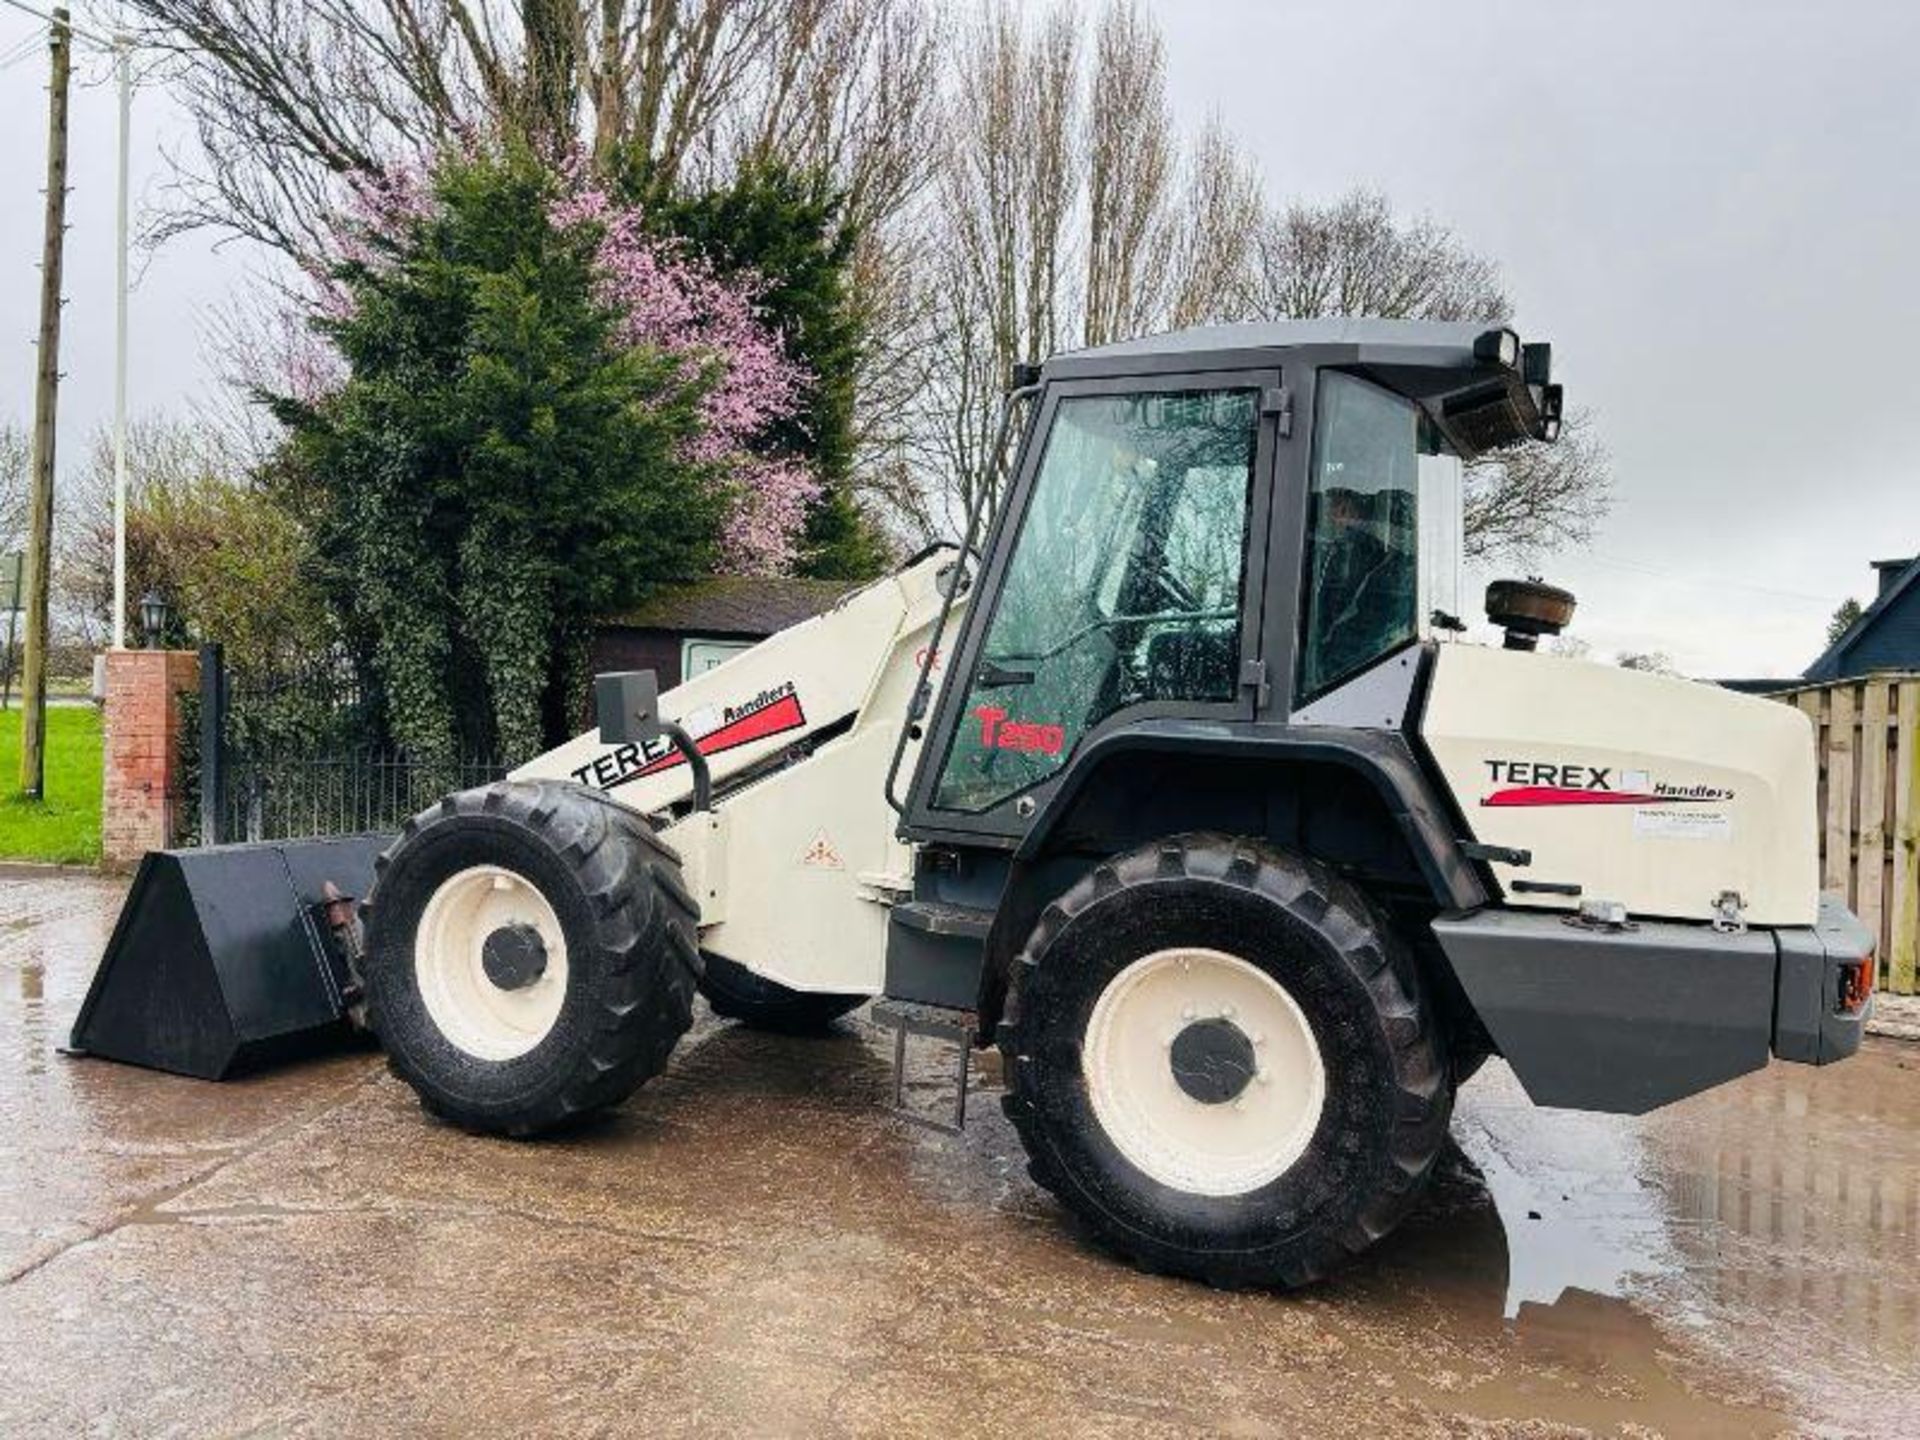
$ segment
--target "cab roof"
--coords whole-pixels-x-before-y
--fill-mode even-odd
[[[1559,433],[1562,409],[1561,387],[1549,382],[1550,346],[1524,345],[1509,327],[1483,322],[1419,321],[1337,317],[1197,326],[1055,355],[1038,370],[1042,383],[1088,380],[1131,380],[1245,370],[1279,370],[1289,391],[1297,384],[1289,375],[1328,365],[1357,373],[1422,406],[1453,451],[1466,459],[1529,438],[1553,440]]]
[[[1347,356],[1327,357],[1317,361],[1449,366],[1474,365],[1474,340],[1496,327],[1492,322],[1446,322],[1334,317],[1195,326],[1057,354],[1042,369],[1046,379],[1162,372],[1174,369],[1258,367],[1282,362],[1285,352],[1309,348],[1357,352]]]

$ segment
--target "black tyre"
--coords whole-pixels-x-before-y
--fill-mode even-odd
[[[865,1002],[867,996],[797,991],[756,974],[737,963],[708,953],[699,989],[716,1014],[758,1028],[785,1033],[803,1033],[821,1030]]]
[[[1009,1084],[1004,1106],[1030,1156],[1030,1171],[1110,1245],[1145,1268],[1188,1275],[1222,1286],[1307,1284],[1388,1233],[1418,1194],[1446,1137],[1452,1094],[1443,1047],[1411,957],[1363,894],[1318,863],[1252,841],[1184,835],[1103,862],[1045,911],[1016,964],[1015,990],[999,1037]]]
[[[379,861],[366,910],[365,986],[369,1024],[386,1048],[392,1070],[411,1085],[428,1111],[471,1129],[521,1136],[548,1131],[618,1102],[662,1069],[689,1023],[701,962],[696,941],[697,907],[681,882],[679,858],[637,814],[582,786],[555,782],[503,782],[453,795],[409,821]]]

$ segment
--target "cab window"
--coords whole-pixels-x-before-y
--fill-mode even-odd
[[[1060,400],[1027,508],[934,794],[937,808],[980,812],[1058,772],[1085,732],[1124,706],[1145,701],[1231,702],[1237,694],[1246,523],[1257,427],[1256,390],[1161,391]]]
[[[1420,546],[1417,504],[1420,479],[1421,415],[1416,405],[1352,375],[1322,371],[1317,388],[1315,440],[1307,508],[1307,557],[1304,575],[1298,697],[1307,701],[1417,638],[1419,628],[1417,561]]]

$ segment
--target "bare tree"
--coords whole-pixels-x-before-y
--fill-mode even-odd
[[[148,28],[145,43],[160,54],[196,120],[200,155],[180,164],[177,203],[161,218],[158,234],[203,225],[238,232],[296,257],[313,254],[343,177],[375,174],[474,134],[517,133],[553,155],[581,146],[597,163],[624,154],[644,160],[655,183],[670,187],[687,171],[752,152],[830,164],[864,222],[901,204],[924,179],[911,153],[928,142],[925,114],[935,75],[934,20],[917,0],[460,0],[133,0]]]
[[[1001,0],[963,29],[929,243],[925,251],[911,430],[902,468],[918,474],[901,507],[910,529],[949,534],[977,491],[994,487],[988,453],[1010,365],[1069,348],[1231,315],[1245,306],[1252,279],[1250,256],[1263,208],[1259,178],[1222,126],[1211,124],[1184,147],[1166,99],[1164,51],[1159,34],[1134,0],[1112,0],[1099,15],[1090,46],[1080,44],[1080,14],[1063,4],[1035,16]]]
[[[102,645],[110,633],[113,604],[113,561],[114,459],[111,433],[102,427],[91,435],[83,462],[62,474],[58,496],[59,520],[53,578],[54,599],[63,630]],[[177,492],[208,475],[221,473],[224,459],[220,440],[201,426],[150,417],[135,417],[128,426],[127,445],[130,517],[153,495],[162,491]],[[134,605],[152,578],[130,573],[128,592]],[[130,571],[138,571],[137,557],[130,555]],[[129,613],[129,627],[138,620]]]
[[[1671,656],[1663,651],[1623,652],[1616,657],[1618,666],[1624,669],[1664,675],[1678,675],[1678,670]]]
[[[1259,235],[1253,313],[1265,318],[1361,316],[1407,319],[1500,321],[1512,312],[1494,263],[1468,250],[1449,229],[1429,219],[1399,220],[1384,194],[1357,188],[1326,206],[1295,203],[1269,217]]]
[[[201,155],[181,168],[179,196],[158,231],[214,224],[303,259],[323,252],[323,228],[348,179],[379,174],[476,135],[516,133],[554,153],[575,149],[597,163],[639,161],[659,186],[720,184],[745,165],[778,159],[825,174],[844,195],[857,238],[853,288],[869,338],[856,379],[857,489],[913,532],[949,530],[980,485],[1008,366],[1071,346],[1217,319],[1335,314],[1496,320],[1509,310],[1496,268],[1432,220],[1399,221],[1384,197],[1368,191],[1267,215],[1258,174],[1217,122],[1183,144],[1167,103],[1164,45],[1139,0],[1106,0],[1085,43],[1080,12],[1065,0],[1042,12],[998,0],[952,27],[937,0],[133,0],[197,121]],[[1469,544],[1485,554],[1545,547],[1587,534],[1605,506],[1604,452],[1574,444],[1556,460],[1513,451],[1470,475]]]
[[[1098,24],[1086,137],[1086,270],[1082,338],[1092,346],[1140,332],[1148,323],[1166,281],[1165,213],[1174,179],[1175,145],[1166,97],[1164,47],[1159,32],[1131,0],[1110,4]]]
[[[1580,409],[1569,414],[1557,443],[1530,442],[1495,451],[1467,466],[1464,472],[1464,550],[1469,561],[1527,561],[1545,553],[1590,541],[1611,505],[1610,457],[1596,433],[1591,411]]]
[[[996,402],[1012,364],[1059,348],[1067,324],[1064,287],[1071,265],[1079,166],[1075,120],[1080,104],[1077,30],[1073,11],[1056,7],[1034,29],[1011,4],[996,3],[961,33],[936,203],[939,221],[923,261],[927,288],[909,444],[918,468],[936,482],[918,495],[914,519],[923,529],[952,531],[979,486],[994,487],[989,452],[996,422]]]
[[[11,552],[24,544],[29,489],[30,445],[26,432],[15,424],[0,424],[0,553]]]
[[[1181,192],[1172,217],[1171,276],[1165,321],[1175,328],[1235,318],[1249,309],[1256,272],[1254,261],[1266,203],[1260,177],[1231,136],[1217,120],[1206,125],[1191,147],[1185,165]]]
[[[1350,316],[1501,323],[1512,310],[1494,262],[1469,250],[1450,230],[1430,219],[1400,220],[1383,194],[1360,188],[1323,207],[1297,203],[1269,217],[1259,235],[1252,313],[1267,318]],[[1491,453],[1465,468],[1464,547],[1470,561],[1523,560],[1591,539],[1611,505],[1610,457],[1598,437],[1591,411],[1572,412],[1556,444],[1530,442]]]

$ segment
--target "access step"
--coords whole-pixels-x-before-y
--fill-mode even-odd
[[[891,912],[893,923],[932,935],[951,936],[984,941],[990,929],[995,912],[989,909],[928,900],[918,900],[895,906]]]
[[[990,909],[926,899],[894,905],[888,913],[885,994],[892,999],[937,1009],[972,1010],[977,1000],[986,939],[994,917]]]
[[[972,1011],[883,998],[874,1003],[869,1013],[874,1024],[894,1032],[892,1097],[889,1112],[913,1124],[945,1134],[960,1134],[964,1129],[971,1057],[978,1019]],[[910,1108],[904,1095],[908,1037],[912,1035],[952,1045],[957,1048],[957,1062],[953,1076],[954,1098],[949,1121]]]

